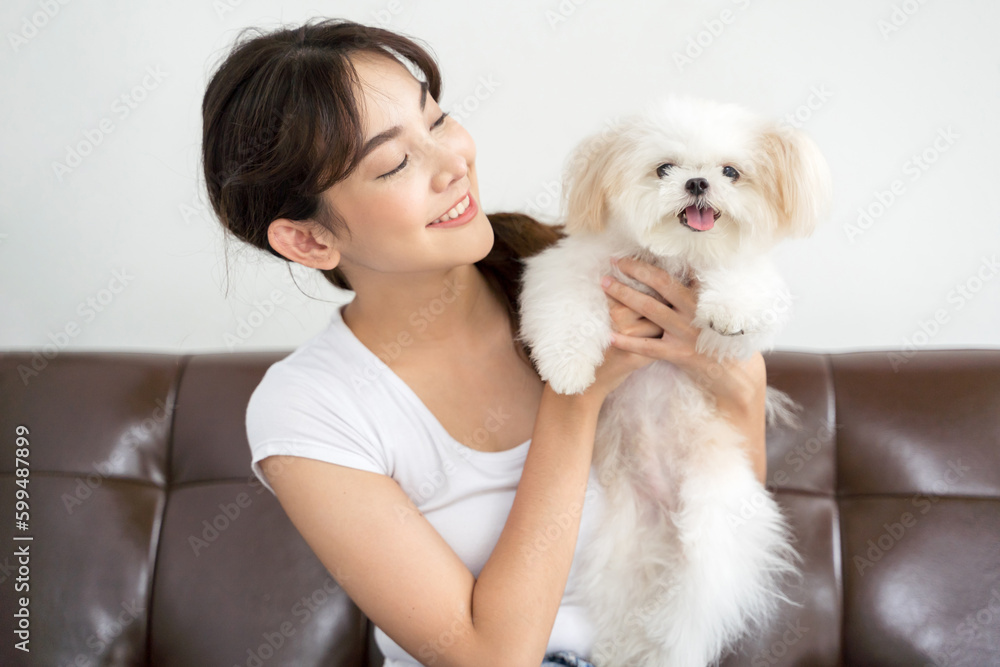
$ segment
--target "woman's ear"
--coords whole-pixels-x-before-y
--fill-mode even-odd
[[[832,185],[830,171],[825,159],[814,141],[803,132],[787,126],[775,125],[765,130],[761,136],[762,148],[766,156],[762,177],[770,197],[776,202],[779,230],[793,238],[802,238],[810,235],[819,223],[828,216],[832,202]]]
[[[321,225],[313,221],[297,221],[285,218],[279,218],[270,223],[267,234],[268,242],[274,250],[289,260],[315,269],[330,270],[337,266],[340,260],[339,246],[334,235]]]
[[[600,232],[605,228],[608,212],[608,200],[612,185],[611,163],[613,155],[611,144],[616,133],[606,131],[600,134],[589,137],[579,144],[571,154],[563,178],[563,202],[565,231],[569,234],[585,232]]]

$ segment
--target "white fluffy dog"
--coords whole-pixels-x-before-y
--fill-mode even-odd
[[[791,307],[787,289],[766,255],[784,237],[806,237],[826,214],[832,197],[829,170],[816,145],[801,132],[755,116],[739,106],[672,96],[584,141],[572,155],[564,183],[566,238],[526,261],[520,300],[521,326],[518,338],[528,346],[541,377],[560,394],[580,393],[594,381],[612,332],[608,303],[599,281],[605,273],[662,301],[654,290],[613,268],[611,257],[634,256],[660,267],[688,286],[698,280],[697,349],[719,360],[745,357],[771,346]],[[581,572],[596,631],[592,661],[603,667],[701,667],[718,661],[740,638],[769,629],[782,601],[793,604],[781,589],[789,579],[800,579],[801,558],[793,546],[789,526],[769,491],[759,482],[741,445],[743,437],[720,415],[704,383],[665,361],[656,361],[630,375],[601,406],[593,461],[607,499],[596,537],[585,549]],[[795,405],[784,393],[768,388],[768,420],[795,425]]]

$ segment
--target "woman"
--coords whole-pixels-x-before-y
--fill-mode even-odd
[[[226,228],[247,243],[290,261],[319,270],[336,286],[356,292],[352,302],[335,310],[329,327],[270,368],[248,404],[247,427],[255,472],[274,493],[298,530],[344,590],[377,627],[376,639],[389,665],[489,665],[588,664],[588,627],[579,600],[573,599],[572,561],[600,496],[590,470],[599,407],[629,373],[660,358],[707,379],[720,407],[747,436],[749,452],[763,480],[765,368],[760,354],[745,363],[716,364],[695,352],[694,292],[647,264],[626,261],[622,268],[660,292],[666,304],[614,281],[605,288],[618,337],[598,370],[596,382],[581,395],[559,396],[542,383],[517,337],[518,260],[559,239],[559,230],[516,214],[486,216],[481,207],[474,142],[467,131],[438,107],[441,78],[432,57],[414,41],[387,31],[337,19],[261,35],[236,46],[209,82],[204,101],[204,170],[212,206]]]

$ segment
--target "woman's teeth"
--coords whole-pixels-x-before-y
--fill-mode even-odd
[[[469,194],[464,199],[446,213],[431,224],[447,221],[456,218],[463,213],[469,205]]]

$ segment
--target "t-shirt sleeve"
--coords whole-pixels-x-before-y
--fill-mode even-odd
[[[305,457],[376,473],[388,474],[388,467],[384,453],[375,436],[367,429],[357,413],[357,407],[345,396],[339,394],[336,386],[326,386],[320,391],[306,383],[297,382],[270,370],[251,395],[246,411],[246,432],[252,456],[250,468],[265,487],[274,492],[260,466],[260,461],[272,455],[292,455]]]

